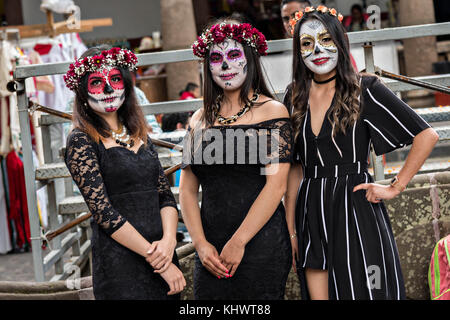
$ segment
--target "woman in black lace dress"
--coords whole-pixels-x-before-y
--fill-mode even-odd
[[[283,104],[274,101],[263,79],[259,58],[266,50],[264,36],[247,24],[228,24],[222,23],[214,26],[204,34],[194,46],[194,53],[204,59],[204,107],[193,115],[185,141],[180,187],[180,201],[183,217],[196,249],[194,276],[194,294],[196,299],[283,299],[287,277],[290,269],[291,249],[284,208],[281,200],[285,190],[290,162],[292,131],[288,113]],[[202,189],[201,210],[198,201],[199,185]]]
[[[106,50],[91,48],[71,67],[65,78],[67,86],[76,93],[73,117],[74,128],[68,138],[65,159],[68,168],[86,202],[93,217],[91,221],[92,231],[93,286],[95,299],[179,299],[179,293],[186,284],[183,275],[178,267],[178,261],[174,251],[176,244],[176,231],[178,216],[175,200],[151,142],[147,135],[145,118],[136,103],[130,70],[136,64],[136,57],[130,51],[117,48]]]
[[[303,298],[324,299],[396,300],[405,298],[405,289],[397,249],[383,200],[395,197],[403,190],[427,158],[438,138],[436,132],[418,115],[391,91],[375,76],[356,73],[351,64],[348,41],[336,10],[320,6],[316,9],[309,7],[297,14],[294,21],[294,80],[287,104],[291,105],[295,134],[294,163],[291,168],[285,201],[289,227],[292,232],[296,229],[298,233],[298,241],[293,242],[293,259],[301,278]],[[368,160],[371,144],[378,156],[412,143],[412,147],[405,164],[391,184],[387,186],[375,184],[368,172]]]

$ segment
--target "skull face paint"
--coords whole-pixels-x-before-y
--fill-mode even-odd
[[[327,74],[336,68],[338,60],[338,50],[330,34],[322,22],[316,19],[311,19],[303,23],[300,29],[300,46],[302,59],[307,67],[315,74]]]
[[[117,111],[122,105],[125,99],[125,88],[123,78],[121,72],[116,68],[111,69],[107,68],[97,72],[91,73],[88,78],[88,103],[93,110],[102,113],[111,113]]]
[[[242,44],[234,40],[226,39],[221,43],[215,44],[211,47],[209,55],[209,66],[214,81],[224,90],[234,90],[240,88],[244,82],[247,76],[247,61]]]

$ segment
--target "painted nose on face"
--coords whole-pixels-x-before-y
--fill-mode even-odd
[[[315,54],[319,54],[321,51],[320,47],[318,46],[316,46],[314,52]]]
[[[110,94],[114,92],[114,89],[107,83],[106,82],[104,89],[104,93],[106,94]]]
[[[227,63],[226,62],[225,60],[222,65],[222,70],[227,70],[229,67]]]

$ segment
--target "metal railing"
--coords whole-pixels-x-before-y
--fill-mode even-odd
[[[25,82],[26,78],[47,75],[64,74],[68,69],[70,62],[36,65],[20,66],[15,70],[14,77],[16,83],[25,175],[26,188],[31,234],[35,280],[39,282],[45,281],[45,272],[55,265],[56,276],[51,280],[60,280],[68,277],[72,270],[71,266],[75,266],[85,260],[90,248],[90,243],[85,233],[77,229],[67,235],[52,240],[52,251],[44,257],[41,250],[42,238],[37,207],[37,201],[36,192],[37,188],[47,185],[49,196],[49,219],[51,228],[57,228],[59,224],[58,219],[58,210],[53,180],[36,183],[36,169],[33,164],[28,104]],[[365,55],[366,69],[369,73],[374,70],[373,52],[371,44],[376,41],[395,40],[427,36],[434,36],[450,34],[450,23],[432,24],[348,33],[348,37],[351,44],[360,43],[365,45]],[[137,55],[139,66],[197,60],[190,49],[142,54]],[[142,107],[145,114],[170,113],[196,110],[202,106],[202,99],[195,100],[173,101],[149,104]],[[67,121],[53,116],[41,115],[40,124],[43,134],[44,155],[46,164],[54,162],[51,155],[49,126]],[[292,40],[282,40],[268,41],[269,53],[286,51],[292,49]],[[394,91],[405,91],[418,89],[418,87],[396,81],[387,80],[386,85]],[[441,85],[450,86],[450,74],[417,78]],[[383,166],[379,157],[373,158],[376,180],[383,179]],[[64,254],[70,247],[75,258],[64,265],[63,260]],[[281,97],[282,92],[275,92],[276,96]],[[70,195],[70,190],[66,190],[66,195]]]

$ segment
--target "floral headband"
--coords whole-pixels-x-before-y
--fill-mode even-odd
[[[328,8],[324,5],[320,5],[316,8],[312,7],[306,7],[303,11],[299,11],[295,13],[294,18],[290,20],[291,32],[292,36],[294,34],[294,30],[296,25],[303,17],[306,13],[314,12],[315,11],[319,12],[323,14],[327,14],[327,13],[333,16],[338,18],[338,19],[341,23],[343,20],[343,15],[337,12],[337,10],[333,8]]]
[[[233,39],[242,44],[251,46],[260,56],[267,55],[267,44],[265,36],[259,31],[248,23],[236,24],[232,24],[220,23],[213,26],[202,34],[192,46],[193,53],[200,58],[205,59],[206,51],[214,44],[223,42],[226,38]]]
[[[123,49],[115,47],[108,50],[102,51],[100,55],[91,56],[79,59],[74,63],[69,66],[69,69],[64,78],[67,87],[71,90],[73,90],[77,88],[82,77],[89,72],[96,72],[106,68],[121,67],[127,68],[131,71],[135,70],[137,62],[137,58],[134,53],[127,49]]]

